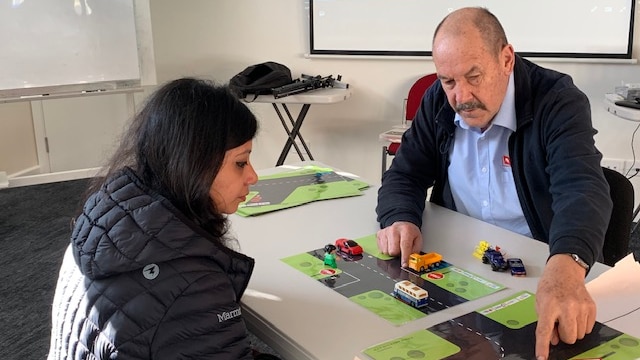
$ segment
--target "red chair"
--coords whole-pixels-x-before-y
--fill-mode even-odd
[[[416,113],[421,103],[422,98],[427,89],[437,80],[437,75],[434,73],[419,78],[411,87],[405,100],[403,124],[403,128],[408,128]],[[382,146],[382,175],[387,169],[387,156],[395,156],[400,146],[402,140],[392,141],[389,145]]]

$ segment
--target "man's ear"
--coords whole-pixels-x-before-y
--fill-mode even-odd
[[[506,44],[501,51],[500,57],[501,61],[501,65],[504,71],[505,75],[509,75],[512,73],[515,62],[515,52],[511,44]]]

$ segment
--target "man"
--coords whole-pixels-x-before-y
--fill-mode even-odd
[[[589,268],[600,256],[612,206],[608,186],[600,166],[601,154],[595,147],[588,99],[573,83],[569,76],[540,67],[516,55],[499,22],[488,10],[480,8],[463,8],[449,14],[437,27],[433,40],[433,59],[439,79],[427,92],[410,129],[404,135],[401,146],[390,169],[384,175],[378,197],[377,215],[382,228],[377,234],[379,250],[390,255],[400,255],[404,267],[410,253],[422,250],[421,222],[427,188],[433,186],[431,198],[432,202],[548,243],[550,255],[537,288],[537,306],[538,318],[535,349],[537,359],[547,359],[550,344],[573,343],[591,331],[595,322],[595,304],[585,288],[584,278]]]

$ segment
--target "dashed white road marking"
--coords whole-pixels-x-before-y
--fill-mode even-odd
[[[495,344],[500,350],[500,358],[504,358],[505,354],[504,347],[497,341],[492,340],[492,339],[485,335],[475,330],[468,327],[461,323],[454,320],[450,320],[448,321],[470,332],[475,334],[480,337],[484,338],[486,340]]]

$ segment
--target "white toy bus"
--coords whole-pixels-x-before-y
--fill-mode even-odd
[[[394,287],[393,296],[410,305],[414,307],[419,308],[427,305],[428,297],[428,292],[424,289],[414,284],[408,280],[404,280],[395,283]]]

